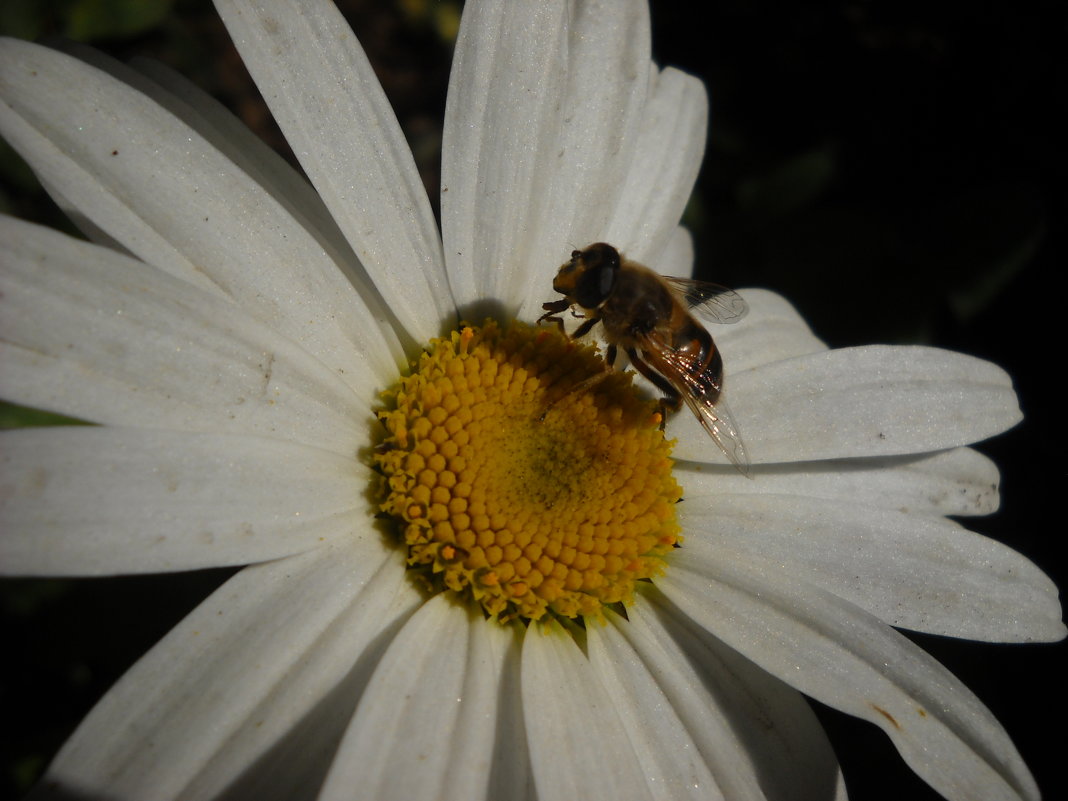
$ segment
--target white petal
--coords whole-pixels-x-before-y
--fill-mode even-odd
[[[714,562],[703,561],[699,567],[680,558],[657,583],[658,588],[696,622],[772,674],[823,703],[878,724],[894,742],[905,761],[929,784],[948,799],[1038,799],[1038,789],[1004,730],[982,703],[942,666],[894,630],[851,604],[802,580],[771,562],[723,547]]]
[[[305,228],[314,235],[334,261],[340,264],[357,264],[358,260],[322,199],[304,177],[248,128],[224,106],[181,75],[154,61],[135,59],[130,63],[138,71],[128,77],[127,83],[142,77],[135,85],[196,130],[264,188]]]
[[[321,797],[325,799],[351,799],[357,786],[361,797],[387,799],[486,799],[491,771],[495,769],[495,757],[510,758],[497,736],[497,715],[503,674],[509,661],[513,672],[518,662],[518,641],[513,632],[458,605],[441,593],[428,602],[405,625],[380,661],[341,745]]]
[[[639,601],[627,609],[628,622],[616,626],[641,658],[675,711],[695,738],[716,779],[730,799],[753,797],[791,801],[826,799],[843,790],[842,778],[831,746],[806,700],[793,689],[771,676],[693,624],[650,585],[643,586]]]
[[[712,755],[694,742],[699,733],[691,733],[678,715],[683,711],[676,710],[657,681],[672,678],[651,672],[664,665],[646,664],[618,629],[627,628],[630,635],[639,637],[638,632],[629,631],[628,621],[609,616],[609,627],[593,624],[586,627],[590,662],[614,705],[633,748],[650,795],[655,799],[738,799],[762,797],[750,772],[747,785],[726,796],[707,762]],[[729,745],[728,753],[737,759],[746,755],[732,736],[714,738]],[[664,660],[669,672],[677,666]],[[704,712],[708,713],[710,704],[706,702]]]
[[[734,325],[709,325],[708,329],[723,354],[725,383],[729,392],[733,387],[734,376],[757,367],[796,357],[825,351],[828,347],[812,333],[808,325],[790,302],[780,295],[763,289],[748,288],[738,291],[749,307],[748,315]]]
[[[680,226],[676,226],[665,248],[656,261],[654,269],[664,275],[689,279],[693,275],[695,259],[695,250],[692,236],[687,228]]]
[[[214,593],[139,662],[106,694],[63,748],[43,780],[42,789],[57,789],[75,796],[130,801],[149,799],[217,799],[227,790],[236,798],[293,799],[313,797],[377,659],[382,643],[415,606],[419,597],[405,581],[400,556],[383,548],[327,546],[302,555],[243,570]]]
[[[495,750],[490,778],[490,785],[485,797],[490,801],[494,799],[508,799],[512,801],[537,801],[524,718],[523,701],[521,682],[521,642],[514,648],[510,642],[497,690],[498,694],[497,718],[495,722]],[[494,634],[495,639],[504,639],[498,634]]]
[[[1003,642],[1056,641],[1065,635],[1056,585],[1028,559],[994,540],[969,531],[954,522],[942,518],[798,496],[720,494],[710,503],[684,503],[679,518],[688,536],[678,557],[702,565],[716,561],[723,546],[780,565],[792,574],[852,602],[891,625],[955,637]]]
[[[555,115],[555,140],[545,164],[539,165],[535,178],[541,182],[541,194],[550,200],[531,221],[538,227],[525,252],[513,256],[512,279],[503,297],[521,301],[520,319],[536,318],[556,268],[573,250],[604,238],[613,208],[612,200],[622,192],[638,141],[650,80],[650,28],[648,3],[643,0],[618,0],[612,3],[572,3],[568,19],[566,83],[560,109]]]
[[[184,77],[161,63],[135,57],[128,66],[105,56],[92,48],[64,41],[63,50],[105,71],[150,97],[196,131],[265,190],[304,228],[311,233],[334,262],[340,265],[358,265],[358,260],[321,198],[305,178],[224,106]],[[385,316],[380,309],[376,309],[380,324],[385,325]]]
[[[694,506],[709,505],[721,494],[791,495],[848,502],[861,506],[924,514],[968,516],[990,514],[998,509],[1000,476],[996,464],[972,448],[956,448],[951,450],[915,455],[824,461],[754,467],[750,478],[734,470],[711,470],[702,465],[678,465],[677,476],[684,488],[686,499],[695,501]]]
[[[731,411],[754,464],[928,452],[973,443],[1007,430],[1022,419],[1010,377],[996,365],[976,358],[935,348],[902,346],[872,346],[824,351],[732,374],[726,381]],[[683,445],[678,456],[720,463],[726,460],[713,445],[698,455],[693,446],[703,435],[693,415],[676,415],[672,432]]]
[[[655,798],[824,799],[843,783],[834,756],[816,719],[798,694],[720,646],[722,657],[677,622],[640,610],[640,604],[628,610],[629,621],[611,617],[612,626],[588,628],[590,659],[616,704],[642,766],[649,787]],[[663,628],[664,621],[672,625],[671,634]],[[684,647],[673,638],[682,637]]]
[[[4,395],[11,400],[97,422],[170,429],[258,433],[310,444],[349,455],[365,444],[374,383],[360,388],[359,396],[337,374],[303,350],[225,301],[142,263],[51,230],[0,216],[0,357]],[[363,381],[369,384],[369,370],[363,369]]]
[[[428,199],[401,128],[356,37],[333,4],[314,0],[298,3],[221,0],[215,4],[245,63],[298,159],[387,303],[416,343],[438,335],[443,322],[454,323],[456,313],[444,269],[439,236]]]
[[[577,799],[651,799],[636,753],[624,731],[621,720],[596,671],[572,639],[557,623],[542,628],[533,623],[527,630],[522,651],[522,697],[537,796],[540,801],[573,801]]]
[[[85,575],[167,571],[252,563],[294,554],[343,537],[361,540],[378,535],[364,532],[370,515],[364,495],[369,470],[355,459],[279,440],[259,437],[81,426],[5,431],[0,459],[0,564],[5,573],[28,575]]]
[[[320,197],[302,176],[224,106],[183,76],[158,62],[141,58],[133,58],[128,65],[110,58],[95,49],[72,42],[61,42],[59,46],[63,51],[106,72],[150,97],[197,132],[262,187],[315,237],[336,262],[354,264],[357,260]]]
[[[567,80],[567,2],[516,3],[499,0],[486,0],[465,6],[451,74],[444,122],[442,168],[442,231],[450,283],[462,315],[478,317],[485,311],[470,306],[485,299],[506,304],[504,314],[514,314],[521,298],[509,297],[517,257],[534,252],[540,221],[546,217],[557,138]],[[544,254],[551,279],[553,254]]]
[[[0,46],[0,78],[5,103],[0,104],[0,129],[48,187],[98,229],[150,264],[243,307],[247,312],[287,334],[344,376],[361,376],[369,358],[381,382],[393,377],[400,352],[390,341],[382,307],[373,314],[351,281],[359,279],[351,270],[347,278],[318,242],[277,201],[198,134],[145,95],[106,74],[64,54],[22,42],[7,39]]]
[[[603,239],[615,245],[630,258],[643,263],[652,264],[665,247],[679,221],[691,194],[705,150],[708,120],[708,101],[703,82],[671,67],[657,73],[654,66],[649,99],[643,110],[643,122],[628,175],[622,191],[616,195],[616,206]]]

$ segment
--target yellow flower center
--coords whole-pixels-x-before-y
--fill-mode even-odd
[[[601,616],[604,605],[630,602],[636,582],[662,573],[665,557],[680,540],[674,507],[682,494],[671,473],[670,444],[664,440],[654,403],[637,396],[628,373],[614,372],[580,387],[580,383],[605,371],[594,347],[577,345],[553,329],[533,328],[517,323],[503,330],[490,320],[481,329],[469,327],[433,342],[409,374],[386,396],[391,408],[378,414],[388,431],[374,458],[384,478],[380,509],[394,520],[408,553],[408,564],[436,591],[451,590],[480,604],[487,615],[504,621],[517,617],[537,620],[549,613],[562,617]]]

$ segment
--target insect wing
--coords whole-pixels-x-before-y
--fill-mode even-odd
[[[722,396],[717,394],[721,387],[707,372],[703,372],[693,358],[670,347],[655,335],[646,338],[642,348],[642,355],[653,368],[668,380],[679,393],[688,407],[728,459],[739,471],[748,476],[750,463],[745,446]],[[718,397],[714,402],[709,397]]]
[[[661,276],[662,280],[681,298],[690,311],[702,317],[721,324],[731,324],[737,322],[747,315],[748,307],[744,299],[736,292],[720,285],[708,282],[667,276]]]
[[[747,451],[728,410],[726,403],[722,396],[713,404],[706,400],[684,395],[684,399],[701,424],[735,467],[746,476],[750,475],[750,465]]]

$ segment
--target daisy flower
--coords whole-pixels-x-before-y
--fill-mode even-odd
[[[3,396],[99,424],[4,433],[0,562],[7,575],[102,575],[246,565],[140,660],[104,697],[54,759],[35,797],[180,798],[842,798],[846,790],[832,751],[803,694],[882,727],[911,768],[948,799],[1038,798],[1038,789],[1006,733],[973,693],[893,627],[988,641],[1053,641],[1065,635],[1055,586],[1023,556],[948,519],[997,507],[997,468],[966,445],[1007,430],[1021,418],[1009,377],[994,364],[922,346],[827,349],[783,298],[764,290],[744,291],[751,312],[740,324],[716,330],[734,416],[753,464],[749,477],[734,469],[690,414],[672,417],[664,441],[654,405],[621,371],[579,393],[567,389],[602,369],[597,353],[533,322],[549,298],[553,271],[574,247],[604,240],[664,273],[689,274],[692,248],[678,223],[704,148],[708,104],[698,79],[651,63],[646,3],[468,1],[464,10],[445,109],[440,232],[397,122],[353,33],[330,4],[218,0],[220,15],[311,182],[307,183],[220,107],[177,76],[151,64],[128,66],[6,39],[0,47],[0,129],[92,243],[10,218],[0,220]]]

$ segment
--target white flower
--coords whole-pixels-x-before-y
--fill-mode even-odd
[[[15,220],[0,218],[0,370],[5,398],[102,423],[99,427],[22,430],[4,434],[0,564],[9,575],[101,575],[249,564],[185,619],[107,694],[55,759],[40,790],[106,798],[622,798],[826,798],[845,791],[829,746],[800,692],[881,726],[915,771],[947,798],[1037,798],[1038,790],[1003,729],[964,685],[890,626],[990,641],[1057,640],[1065,635],[1055,586],[1024,557],[947,519],[996,508],[998,470],[966,445],[1012,427],[1020,418],[1009,377],[992,364],[936,349],[872,347],[828,351],[782,298],[750,289],[748,318],[715,334],[728,366],[731,405],[753,462],[753,480],[736,473],[687,414],[672,419],[684,541],[661,577],[642,583],[626,613],[579,632],[503,625],[437,595],[428,600],[406,579],[403,554],[383,542],[368,495],[373,410],[410,355],[465,316],[536,317],[554,270],[574,245],[602,239],[669,274],[688,271],[688,241],[677,225],[705,143],[706,97],[697,79],[650,64],[646,4],[467,2],[444,121],[441,237],[399,128],[353,34],[330,5],[218,2],[228,28],[312,183],[314,190],[210,100],[175,76],[146,64],[140,73],[100,60],[94,65],[10,39],[0,45],[0,129],[96,245]]]

